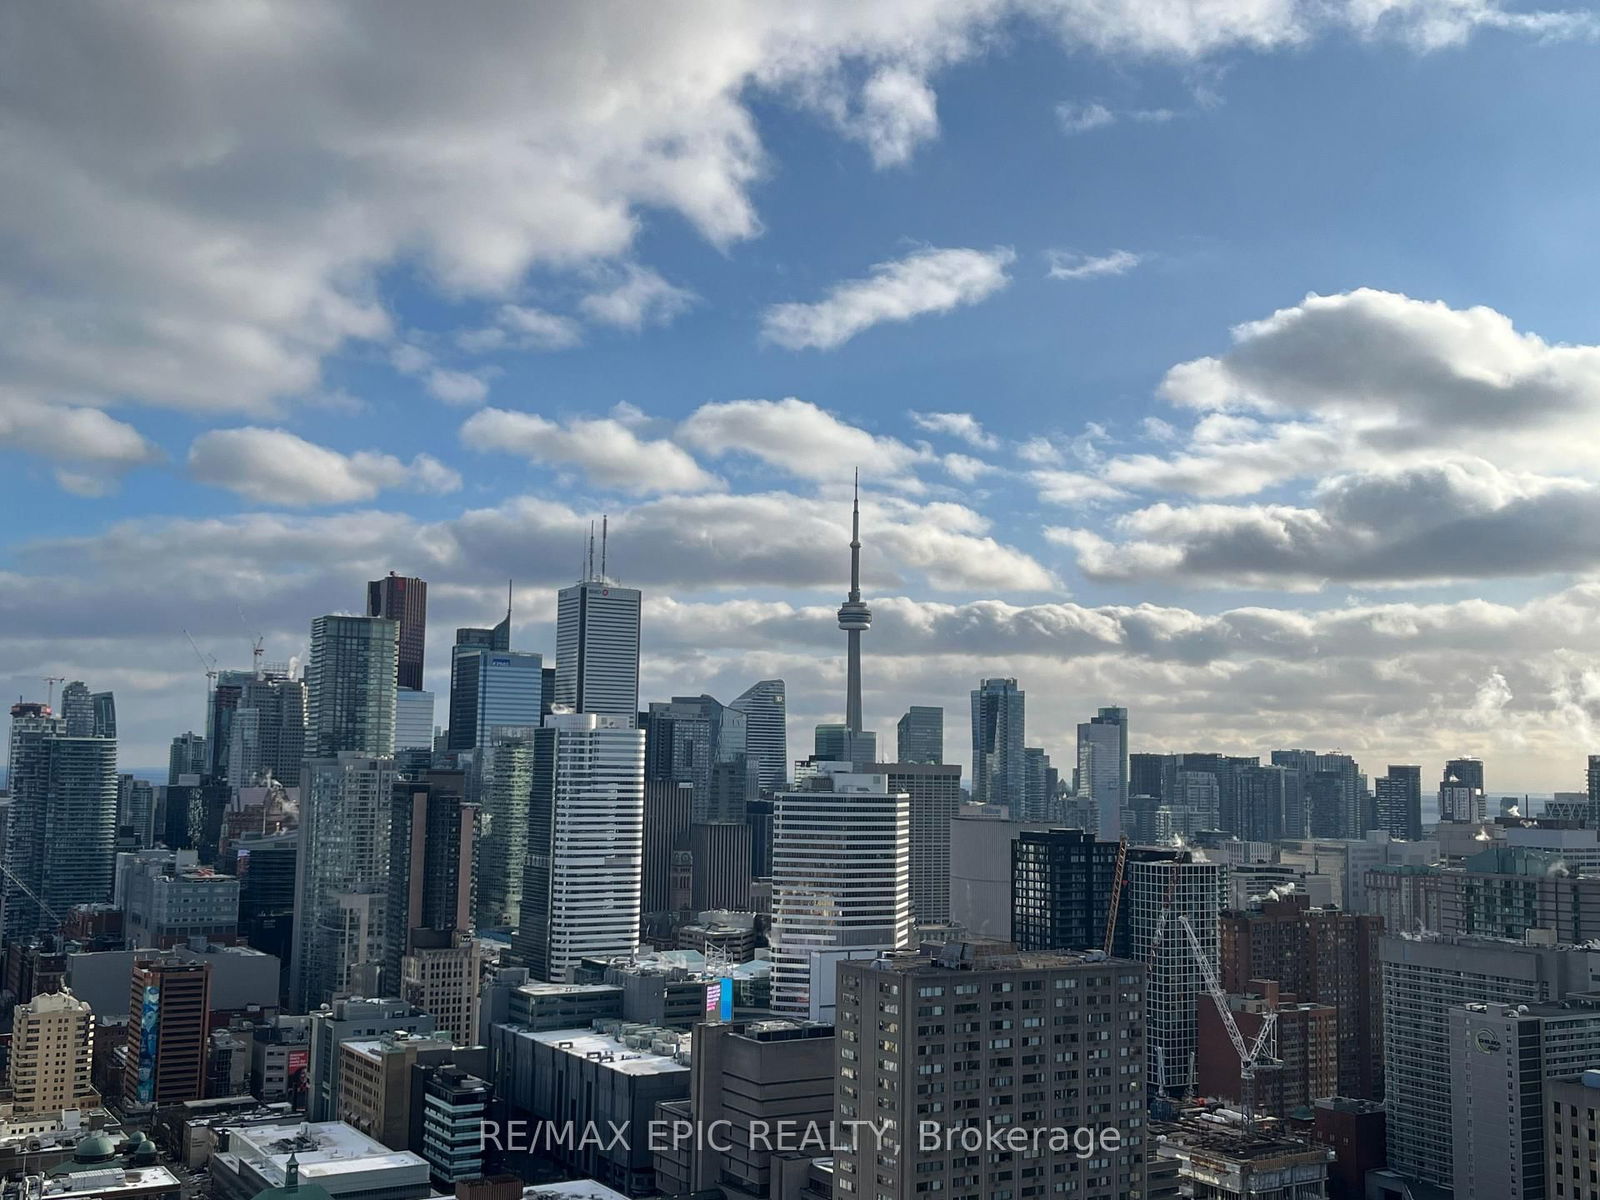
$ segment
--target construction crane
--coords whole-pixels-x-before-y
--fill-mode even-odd
[[[1114,872],[1109,898],[1108,913],[1104,936],[1103,950],[1108,956],[1113,952],[1116,928],[1122,893],[1125,886],[1125,878],[1129,844],[1127,835],[1123,834],[1119,840]]]
[[[1179,913],[1177,919],[1185,934],[1207,990],[1240,1060],[1241,1104],[1244,1130],[1252,1130],[1254,1123],[1254,1081],[1257,1070],[1277,1069],[1283,1064],[1275,1057],[1277,1010],[1270,1010],[1263,1014],[1261,1027],[1253,1044],[1247,1044],[1239,1029],[1215,970],[1204,950],[1187,915]]]
[[[66,682],[64,677],[37,677],[39,680],[47,683],[47,698],[46,707],[53,710],[53,698],[54,686],[58,683]]]
[[[208,687],[214,684],[218,676],[215,657],[204,654],[188,631],[184,628],[183,632],[196,656],[200,660],[208,682]]]
[[[9,868],[0,863],[0,871],[17,887],[30,898],[41,911],[48,916],[58,929],[64,925],[63,920],[40,896]]]

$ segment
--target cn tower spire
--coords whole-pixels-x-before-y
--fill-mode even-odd
[[[851,562],[850,587],[846,601],[838,612],[839,627],[847,633],[847,679],[846,728],[851,733],[861,733],[863,724],[862,711],[860,641],[861,633],[871,626],[871,612],[862,600],[860,588],[859,475],[857,471],[852,515]]]

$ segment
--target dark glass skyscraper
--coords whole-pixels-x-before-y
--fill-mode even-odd
[[[912,705],[897,723],[897,761],[903,763],[942,764],[944,749],[944,711],[942,707]]]
[[[1374,786],[1379,827],[1389,833],[1392,837],[1416,841],[1422,838],[1420,765],[1388,765],[1387,774],[1376,780]]]
[[[425,656],[427,583],[419,578],[399,576],[392,571],[386,578],[368,582],[366,616],[392,619],[398,624],[398,658],[396,682],[399,689],[422,690]]]

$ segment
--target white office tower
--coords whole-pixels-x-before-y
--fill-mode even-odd
[[[1121,814],[1128,801],[1128,721],[1126,708],[1100,708],[1096,717],[1077,726],[1077,750],[1079,794],[1090,800],[1097,819],[1097,836],[1102,840],[1116,841],[1122,834]]]
[[[290,1001],[294,1011],[305,1012],[329,1001],[335,993],[361,993],[374,982],[384,958],[385,902],[388,891],[391,797],[395,774],[393,759],[346,752],[334,756],[308,759],[303,771],[296,881],[294,942],[291,957]]]
[[[513,953],[536,978],[552,982],[571,982],[574,969],[584,957],[629,955],[637,952],[640,921],[643,854],[644,731],[634,728],[634,718],[608,714],[555,712],[536,733],[520,916],[513,940]]]
[[[760,681],[747,689],[727,706],[746,715],[746,750],[757,773],[758,787],[773,792],[785,785],[789,776],[786,693],[784,680],[779,679]]]
[[[603,578],[592,578],[561,590],[558,599],[555,690],[554,703],[577,713],[594,713],[624,719],[630,727],[638,721],[641,593],[636,589],[618,587]]]
[[[890,793],[887,774],[857,773],[850,763],[817,763],[810,790],[780,792],[775,800],[772,863],[772,1009],[785,1014],[829,1022],[835,1006],[836,972],[840,959],[869,957],[909,945],[912,932],[910,884],[910,797],[904,792]]]
[[[331,615],[316,618],[312,623],[310,661],[306,674],[309,735],[307,739],[307,755],[326,756],[349,752],[373,756],[389,756],[394,750],[398,648],[398,623],[388,618]]]
[[[1227,897],[1226,867],[1219,863],[1187,861],[1128,862],[1128,902],[1131,906],[1133,958],[1148,965],[1147,999],[1150,1089],[1166,1094],[1180,1094],[1193,1084],[1196,1045],[1197,999],[1204,997],[1203,973],[1192,943],[1179,917],[1185,917],[1214,972],[1219,970],[1219,916]]]

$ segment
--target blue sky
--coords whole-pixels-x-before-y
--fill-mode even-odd
[[[886,732],[907,703],[945,703],[952,759],[964,759],[965,692],[984,674],[1018,675],[1030,692],[1031,740],[1069,761],[1073,724],[1104,703],[1133,710],[1135,749],[1344,747],[1370,767],[1481,753],[1494,790],[1578,788],[1600,687],[1587,655],[1597,628],[1600,410],[1595,241],[1600,26],[1590,17],[1456,0],[1303,7],[1289,0],[1089,6],[1070,1],[836,5],[820,1],[779,12],[750,5],[492,7],[448,30],[408,3],[380,26],[332,4],[177,18],[109,5],[5,15],[11,151],[0,165],[0,314],[13,332],[0,352],[0,678],[30,696],[50,674],[117,690],[130,766],[161,762],[168,737],[198,722],[203,683],[182,629],[228,666],[261,630],[275,659],[301,654],[311,616],[360,604],[362,580],[393,567],[433,582],[430,683],[442,690],[449,627],[489,619],[508,576],[521,592],[518,645],[549,651],[552,589],[572,577],[590,519],[611,514],[614,575],[647,591],[646,698],[789,679],[796,754],[809,722],[837,718],[841,645],[828,613],[842,587],[849,470],[864,472],[871,722]]]

